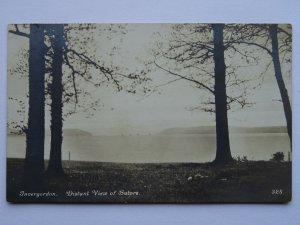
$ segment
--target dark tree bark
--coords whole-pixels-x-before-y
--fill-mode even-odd
[[[62,91],[63,93],[62,78],[63,53],[64,39],[64,24],[58,24],[54,25],[48,25],[54,35],[53,46],[52,76],[51,91],[51,137],[50,156],[48,168],[47,173],[54,176],[59,176],[64,174],[62,166],[62,139],[63,141],[62,132],[63,123],[62,114],[62,109],[63,105],[62,100]]]
[[[44,25],[30,24],[29,47],[29,101],[28,124],[28,128],[26,138],[25,174],[25,185],[31,189],[37,189],[41,188],[44,169],[44,122],[45,118],[44,114],[45,108],[44,110],[45,95],[44,97],[45,88],[44,84],[45,78],[45,55],[46,51],[44,41]]]
[[[214,68],[215,76],[215,104],[216,126],[216,145],[217,147],[216,152],[216,156],[214,162],[217,163],[227,163],[233,161],[231,154],[229,139],[228,121],[227,112],[227,105],[226,82],[226,68],[224,55],[224,51],[223,34],[224,24],[213,24],[213,35],[214,51],[213,58],[214,56],[215,70]]]
[[[276,80],[279,88],[283,105],[285,115],[287,123],[287,129],[290,140],[291,147],[292,145],[292,111],[288,94],[282,75],[279,55],[278,44],[278,39],[277,35],[278,25],[274,24],[270,26],[270,35],[272,42],[272,57],[274,68]]]

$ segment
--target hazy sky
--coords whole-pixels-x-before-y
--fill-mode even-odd
[[[101,98],[102,108],[96,112],[94,116],[87,118],[86,114],[80,113],[75,114],[67,118],[64,124],[64,128],[75,128],[82,129],[97,134],[112,135],[123,134],[127,135],[132,134],[146,134],[158,132],[167,128],[176,127],[184,127],[214,125],[214,115],[198,110],[190,111],[189,108],[198,106],[206,95],[204,91],[192,87],[190,83],[183,81],[178,81],[160,88],[159,91],[146,96],[141,94],[131,95],[123,92],[117,93],[110,88],[102,87],[96,90],[93,89],[93,96],[97,96]],[[264,76],[263,85],[258,89],[250,93],[249,100],[256,103],[252,107],[234,111],[229,113],[229,126],[269,126],[286,125],[281,101],[275,101],[280,99],[280,95],[274,75],[272,65]],[[142,68],[142,62],[151,58],[151,49],[155,41],[155,32],[160,32],[167,37],[171,30],[168,24],[163,25],[159,24],[154,25],[134,24],[127,27],[128,31],[126,35],[122,35],[122,42],[119,44],[120,48],[120,54],[113,59],[113,62],[119,65],[129,67],[129,69]],[[28,39],[11,34],[8,34],[8,70],[13,69],[21,59],[17,57],[21,49],[28,49]],[[17,97],[25,100],[24,96],[28,91],[28,84],[26,78],[20,78],[19,74],[8,75],[8,95],[12,97]],[[97,54],[102,54],[108,50],[118,42],[119,36],[111,40],[104,38],[95,38],[95,43],[93,45]],[[153,85],[159,85],[175,78],[158,69],[148,74],[153,80]],[[245,73],[259,74],[271,59],[266,53],[260,53],[262,59],[260,65],[245,69]],[[20,119],[16,113],[16,105],[9,103],[8,114],[8,120]],[[284,64],[282,69],[286,78],[286,85],[291,94],[291,79],[286,72],[290,69]],[[49,129],[49,117],[47,112],[46,119],[46,129]]]

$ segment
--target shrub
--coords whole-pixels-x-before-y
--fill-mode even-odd
[[[280,162],[284,160],[284,153],[282,152],[277,152],[273,154],[271,160],[273,161]]]
[[[238,156],[233,159],[238,163],[247,163],[248,161],[248,160],[247,156],[243,155],[245,156],[240,157],[242,156]]]

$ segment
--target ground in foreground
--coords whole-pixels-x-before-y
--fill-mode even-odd
[[[291,162],[286,162],[256,161],[238,162],[224,166],[218,166],[207,163],[156,163],[138,164],[67,161],[62,163],[67,176],[56,178],[45,176],[43,188],[39,191],[31,192],[23,188],[23,168],[24,160],[20,159],[7,159],[7,200],[11,202],[98,202],[109,203],[175,203],[226,202],[288,202],[291,198]]]

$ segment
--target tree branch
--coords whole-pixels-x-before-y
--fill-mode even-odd
[[[213,94],[215,94],[214,90],[213,90],[207,86],[200,82],[195,80],[181,75],[173,72],[164,68],[159,65],[154,61],[154,64],[159,68],[170,74],[171,74],[185,80],[190,81],[199,85],[199,86],[204,88]]]
[[[72,72],[72,83],[75,95],[75,102],[74,111],[76,110],[76,106],[78,102],[78,95],[76,85],[75,78],[75,74],[79,72],[76,72],[76,71],[69,61],[66,51],[63,51],[64,57],[66,64],[67,65],[69,66]]]
[[[232,41],[233,44],[243,44],[251,46],[252,44],[252,46],[256,46],[265,50],[265,52],[266,50],[268,54],[272,55],[272,52],[266,47],[262,45],[258,44],[254,42],[240,41]]]
[[[279,32],[281,32],[285,34],[290,38],[292,38],[292,34],[289,33],[283,29],[279,27],[277,28]]]
[[[180,77],[178,78],[177,78],[173,80],[167,82],[159,85],[156,85],[155,88],[162,87],[170,84],[179,80],[180,80],[184,79]]]
[[[30,35],[26,33],[22,32],[17,29],[15,31],[13,30],[9,30],[8,32],[16,35],[28,38],[30,37]]]

